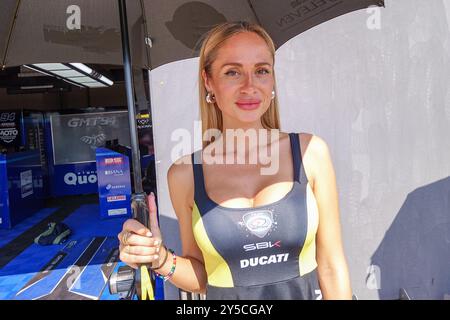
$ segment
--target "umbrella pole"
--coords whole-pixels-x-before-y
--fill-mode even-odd
[[[129,39],[126,5],[125,0],[118,0],[119,5],[121,32],[123,56],[125,82],[128,110],[128,115],[130,130],[132,161],[134,176],[134,189],[136,194],[143,193],[140,159],[140,155],[138,145],[138,138],[136,122],[136,109],[134,100],[133,87],[134,87],[132,75],[132,69]]]
[[[150,228],[149,217],[149,213],[146,199],[146,195],[143,191],[140,160],[140,154],[138,146],[138,138],[136,122],[136,110],[133,91],[134,85],[132,75],[132,68],[129,39],[126,5],[126,0],[118,0],[120,17],[121,34],[126,94],[127,95],[128,117],[129,121],[133,171],[134,191],[131,200],[131,205],[133,213],[133,217],[147,227]],[[134,274],[134,278],[132,290],[135,289],[139,299],[154,299],[153,294],[153,287],[147,266],[142,265],[137,272],[129,271]]]

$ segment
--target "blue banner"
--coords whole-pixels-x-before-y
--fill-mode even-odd
[[[6,156],[0,153],[0,228],[9,225],[9,216],[8,211],[9,213],[8,202],[8,182],[7,177],[6,160]]]
[[[121,154],[105,148],[96,148],[96,160],[98,183],[98,190],[100,202],[100,214],[101,218],[120,217],[126,216],[131,217],[131,185],[129,160],[127,156]]]
[[[40,155],[38,150],[35,150],[7,155],[2,157],[1,164],[2,169],[1,187],[2,208],[3,214],[1,228],[10,228],[16,224],[44,207],[43,196],[43,180],[42,169],[40,161]]]
[[[0,112],[0,148],[8,150],[9,152],[13,152],[17,151],[16,148],[22,145],[22,139],[21,116],[21,112],[17,111],[6,111],[4,112]]]
[[[93,194],[97,192],[97,181],[96,166],[95,162],[86,162],[88,163],[57,165],[50,168],[50,176],[51,194],[55,196],[75,195],[82,194]]]
[[[130,138],[127,111],[117,111],[113,112],[86,113],[74,114],[55,114],[50,117],[52,137],[53,161],[55,165],[70,164],[75,164],[87,162],[95,162],[95,151],[97,147],[105,147],[107,141],[117,140],[117,143],[124,145],[130,145]]]
[[[61,196],[83,194],[90,194],[97,193],[97,172],[95,162],[84,162],[86,163],[72,164],[65,164],[53,166],[50,170],[51,190],[52,195],[57,196]]]
[[[129,145],[129,138],[128,119],[126,111],[71,114],[47,114],[45,126],[46,136],[46,149],[49,168],[50,192],[52,196],[59,196],[97,193],[96,160],[95,151],[97,147],[104,147],[109,140],[125,145]]]

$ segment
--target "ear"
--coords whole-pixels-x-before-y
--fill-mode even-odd
[[[205,87],[208,92],[212,92],[211,80],[210,79],[207,74],[205,70],[202,70],[202,76],[203,82]]]

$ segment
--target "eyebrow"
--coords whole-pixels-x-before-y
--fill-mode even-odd
[[[243,65],[239,63],[231,62],[227,62],[229,63],[225,63],[220,67],[221,69],[227,66],[235,66],[242,67]],[[256,63],[255,66],[259,67],[260,66],[266,65],[272,67],[272,64],[271,64],[267,62],[258,62],[260,63]]]

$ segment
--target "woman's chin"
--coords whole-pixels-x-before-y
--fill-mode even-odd
[[[237,110],[232,110],[235,112],[229,113],[225,116],[232,121],[225,121],[228,122],[233,123],[240,124],[243,126],[248,126],[254,124],[257,126],[259,126],[261,122],[261,118],[264,113],[262,111],[264,110],[257,108],[259,109],[249,111]]]
[[[259,117],[238,117],[240,118],[236,119],[237,122],[242,124],[242,126],[247,126],[252,125],[259,126],[259,125],[261,122],[261,118]]]

